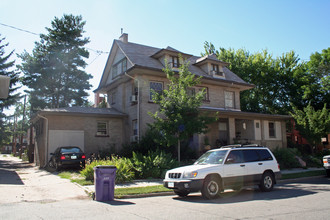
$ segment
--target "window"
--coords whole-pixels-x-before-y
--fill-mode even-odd
[[[252,162],[259,161],[259,155],[258,155],[256,150],[243,150],[244,160],[246,162]]]
[[[195,94],[195,89],[193,88],[188,88],[187,91],[188,96],[189,96],[193,97]]]
[[[108,134],[108,130],[107,132],[108,127],[107,126],[107,122],[97,122],[97,131],[96,135],[99,136],[107,136]]]
[[[132,123],[133,135],[138,135],[138,125],[137,120],[133,120]]]
[[[114,78],[118,76],[120,74],[126,71],[127,69],[127,59],[125,58],[121,60],[112,66],[112,78]]]
[[[274,138],[276,137],[275,128],[275,123],[273,122],[269,122],[269,137]]]
[[[111,103],[112,105],[116,103],[116,92],[113,92],[111,95]]]
[[[273,158],[269,152],[268,150],[257,150],[258,153],[261,161],[273,160]]]
[[[172,56],[172,67],[178,68],[180,66],[179,59],[178,57]]]
[[[154,92],[161,93],[163,90],[163,83],[161,82],[150,82],[150,95],[149,100],[152,101],[153,101],[153,97],[152,97]]]
[[[241,150],[234,150],[230,152],[226,160],[226,164],[238,163],[242,163],[243,161],[242,157],[243,158],[242,152]]]
[[[205,91],[204,92],[204,96],[203,101],[209,101],[209,99],[208,88],[206,87],[202,87],[204,88],[199,88],[199,92]]]
[[[212,69],[214,73],[218,73],[219,71],[219,66],[215,64],[212,64]]]
[[[225,91],[225,108],[234,108],[234,92]]]

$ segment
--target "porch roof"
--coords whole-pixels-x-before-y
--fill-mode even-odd
[[[57,108],[51,109],[45,109],[38,111],[34,117],[32,117],[32,120],[38,117],[36,116],[40,114],[43,115],[68,115],[72,116],[77,115],[88,115],[98,117],[102,116],[113,117],[126,117],[127,115],[115,109],[111,108],[101,108],[85,107],[81,107],[76,106],[72,107]]]
[[[287,120],[292,119],[292,116],[288,115],[270,114],[261,113],[249,112],[244,112],[240,110],[234,109],[230,109],[211,107],[203,106],[199,108],[204,111],[217,112],[221,113],[219,114],[225,116],[241,117],[255,119],[274,119]]]

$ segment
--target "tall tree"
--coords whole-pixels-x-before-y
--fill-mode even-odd
[[[201,106],[205,91],[200,91],[192,92],[191,88],[200,83],[200,78],[196,78],[195,75],[188,71],[188,63],[183,63],[181,59],[182,64],[179,69],[179,73],[177,75],[167,64],[164,70],[169,81],[168,89],[164,89],[162,93],[158,93],[154,91],[152,97],[154,102],[159,105],[159,111],[153,113],[149,113],[155,121],[152,125],[152,127],[159,131],[164,137],[169,147],[178,144],[178,159],[180,162],[180,141],[188,139],[191,135],[198,133],[205,133],[207,130],[207,125],[216,119],[214,118],[208,117],[201,114],[198,108]]]
[[[291,104],[298,106],[303,106],[308,103],[300,98],[303,96],[303,87],[306,83],[305,77],[306,73],[304,67],[304,65],[299,63],[299,58],[293,51],[286,53],[279,57],[275,58],[265,50],[258,52],[252,54],[244,49],[237,49],[239,50],[221,48],[217,51],[212,43],[205,42],[204,47],[205,51],[202,55],[213,53],[217,55],[218,59],[230,63],[229,69],[247,82],[255,85],[254,89],[241,92],[241,105],[243,111],[260,112],[264,113],[283,114],[288,114],[292,109]]]
[[[16,85],[19,83],[19,74],[13,70],[12,69],[14,66],[14,61],[10,61],[10,58],[13,53],[13,51],[6,55],[5,51],[5,47],[8,46],[8,43],[4,43],[5,38],[2,38],[0,34],[0,75],[6,76],[10,77],[9,94],[9,95],[7,99],[0,99],[0,146],[6,143],[10,143],[10,137],[11,133],[9,128],[8,126],[8,122],[5,121],[6,116],[3,112],[4,109],[7,109],[15,103],[19,98],[19,93],[17,93],[18,88],[20,87]]]
[[[313,53],[310,57],[310,61],[307,64],[307,69],[308,73],[305,77],[306,82],[308,82],[304,86],[304,94],[303,98],[311,101],[312,106],[313,106],[317,109],[322,109],[324,103],[330,104],[330,47],[321,51],[321,53],[317,52]]]
[[[326,136],[330,131],[330,110],[326,108],[326,104],[325,103],[323,108],[319,110],[315,110],[311,105],[309,102],[308,106],[301,110],[295,107],[292,109],[294,110],[291,114],[294,118],[296,122],[297,127],[301,135],[305,137],[312,146],[313,147],[319,146],[321,142],[321,138]]]
[[[83,58],[89,58],[89,52],[83,47],[89,42],[89,38],[83,37],[85,21],[83,21],[81,16],[65,15],[61,18],[55,17],[51,24],[51,28],[46,28],[49,34],[40,34],[41,42],[36,42],[32,54],[25,52],[19,56],[22,60],[22,64],[19,67],[24,74],[23,82],[29,89],[31,106],[33,110],[46,107],[55,108],[70,106],[74,105],[81,106],[87,103],[87,94],[86,90],[89,90],[91,86],[88,80],[93,77],[82,69],[87,65]]]

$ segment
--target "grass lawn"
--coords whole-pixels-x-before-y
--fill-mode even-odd
[[[173,190],[168,189],[161,185],[157,185],[153,186],[139,187],[134,187],[116,188],[115,190],[115,194],[116,198],[119,198],[126,195],[136,195],[153,193],[164,192],[170,192]],[[81,185],[93,185],[93,181],[86,181],[83,176],[78,172],[80,171],[63,171],[65,172],[60,172],[58,175],[62,178],[70,179],[72,181],[70,182],[75,182]],[[300,178],[305,177],[318,176],[325,175],[325,171],[323,170],[318,170],[316,171],[310,171],[298,173],[288,174],[283,174],[282,176],[282,180]]]
[[[318,170],[314,171],[310,171],[298,173],[287,174],[283,174],[281,179],[283,180],[288,179],[293,179],[297,178],[308,177],[317,176],[326,175],[325,170]]]
[[[137,187],[120,188],[116,188],[115,191],[115,196],[118,198],[125,195],[134,195],[145,194],[163,192],[169,192],[174,191],[166,188],[162,185],[155,185],[155,186]]]

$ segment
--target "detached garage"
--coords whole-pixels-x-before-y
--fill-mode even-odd
[[[114,150],[119,151],[125,139],[124,128],[125,114],[111,108],[74,107],[66,107],[68,108],[50,109],[46,109],[38,112],[31,120],[34,128],[34,141],[35,145],[34,154],[35,163],[41,167],[44,167],[50,159],[50,153],[53,153],[57,147],[64,146],[78,146],[84,151],[87,157],[93,153],[97,154],[99,151]]]

